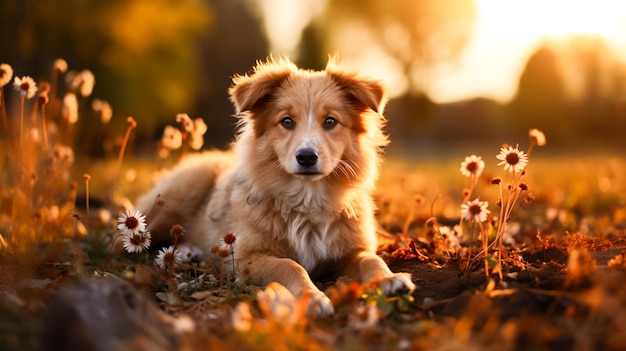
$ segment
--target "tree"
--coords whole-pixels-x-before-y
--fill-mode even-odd
[[[522,137],[531,128],[539,128],[549,136],[552,141],[561,142],[572,136],[572,120],[565,93],[562,74],[554,51],[547,47],[542,47],[530,56],[519,81],[517,95],[510,103],[512,120],[510,124],[516,132],[516,137]]]
[[[306,58],[300,58],[309,62],[324,62],[328,52],[338,52],[343,56],[357,58],[378,53],[392,60],[393,64],[399,66],[406,81],[406,90],[409,94],[418,95],[422,93],[429,80],[429,72],[436,64],[456,58],[470,39],[476,15],[474,0],[391,0],[387,1],[373,0],[331,0],[322,15],[315,19],[308,31],[317,29],[318,35],[305,31],[305,38],[323,37],[323,50],[317,53],[323,58],[315,60],[309,57],[313,51],[306,40],[301,43],[301,52],[308,53]]]
[[[233,117],[234,110],[227,93],[233,75],[246,73],[255,65],[256,61],[264,59],[268,54],[268,41],[263,32],[261,20],[250,6],[249,1],[243,0],[209,0],[215,14],[211,29],[203,38],[200,45],[201,51],[201,66],[197,73],[197,79],[202,88],[199,90],[193,112],[203,116],[208,126],[206,136],[207,144],[219,147],[226,147],[233,139],[236,121]]]

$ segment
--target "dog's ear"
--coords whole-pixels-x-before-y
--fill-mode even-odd
[[[344,70],[337,65],[335,59],[331,58],[326,68],[327,74],[336,81],[338,85],[348,93],[350,97],[354,98],[358,102],[369,108],[375,112],[382,114],[387,101],[387,97],[385,89],[381,83],[377,81],[361,77],[357,73]]]
[[[297,71],[297,67],[287,59],[270,59],[266,62],[258,62],[251,75],[237,75],[232,79],[233,84],[229,90],[230,97],[235,106],[237,115],[247,111],[251,111],[255,106],[264,101],[271,96],[272,92],[281,85],[284,80]]]

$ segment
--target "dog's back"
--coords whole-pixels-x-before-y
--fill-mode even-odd
[[[197,231],[202,228],[194,228],[193,222],[197,215],[201,213],[209,202],[215,186],[220,177],[233,167],[235,160],[231,152],[212,151],[197,155],[190,156],[184,159],[179,166],[170,172],[149,192],[137,200],[136,208],[147,215],[148,230],[152,233],[153,246],[160,246],[172,241],[168,232],[174,224],[181,224],[186,231],[192,230]],[[201,236],[201,233],[187,233],[191,238]]]

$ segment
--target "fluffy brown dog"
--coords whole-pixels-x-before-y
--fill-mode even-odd
[[[381,148],[389,142],[381,130],[384,120],[382,113],[386,100],[384,88],[379,83],[342,68],[332,58],[323,72],[301,70],[286,59],[272,59],[257,65],[251,75],[235,76],[229,92],[240,120],[240,132],[230,153],[213,152],[187,159],[138,202],[137,208],[146,214],[159,194],[165,203],[148,222],[155,239],[166,236],[171,225],[179,223],[187,230],[185,238],[190,244],[203,248],[208,253],[228,232],[236,234],[236,241],[233,249],[238,273],[246,271],[250,283],[263,286],[275,281],[282,284],[298,297],[308,294],[312,297],[310,307],[320,314],[333,313],[332,303],[314,284],[311,279],[323,275],[343,276],[364,282],[377,281],[386,295],[415,289],[408,273],[392,273],[377,254],[375,207],[371,196],[378,174]]]

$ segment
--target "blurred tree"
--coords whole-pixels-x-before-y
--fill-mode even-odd
[[[614,140],[623,140],[623,131],[626,126],[626,117],[624,109],[626,105],[625,93],[626,85],[626,65],[618,59],[605,40],[600,37],[591,35],[579,35],[573,37],[559,49],[560,63],[565,74],[566,90],[573,101],[575,108],[574,114],[579,121],[580,132],[588,138],[593,138],[597,140],[609,139]]]
[[[573,127],[573,122],[570,108],[566,98],[562,74],[554,51],[547,47],[541,47],[530,57],[521,76],[519,81],[517,94],[510,104],[510,115],[512,119],[510,125],[515,132],[515,138],[525,138],[529,128],[536,128],[540,129],[550,136],[551,142],[562,142],[572,137]]]
[[[300,49],[300,60],[312,64],[325,62],[327,52],[338,52],[349,59],[362,57],[376,51],[380,51],[401,67],[402,73],[406,79],[407,93],[413,95],[421,95],[429,79],[429,72],[436,65],[456,58],[470,39],[476,16],[476,8],[473,0],[393,0],[386,1],[372,0],[333,0],[328,2],[325,12],[316,18],[304,34]],[[323,46],[317,38],[323,38]],[[318,59],[311,58],[317,52]]]
[[[388,128],[392,136],[394,149],[406,149],[432,142],[432,134],[435,123],[435,104],[423,93],[430,81],[432,71],[438,64],[447,63],[457,58],[471,37],[476,15],[474,0],[331,0],[322,14],[314,19],[303,32],[299,48],[298,63],[302,66],[320,70],[326,63],[328,53],[338,52],[341,58],[350,62],[362,60],[371,64],[378,62],[381,70],[389,70],[389,74],[399,77],[397,86],[393,86],[395,93],[402,95],[390,102],[386,115],[390,119]]]
[[[196,77],[201,88],[198,93],[193,112],[203,117],[208,125],[208,130],[205,136],[207,146],[224,147],[233,140],[233,134],[237,120],[232,117],[234,110],[227,93],[233,74],[248,73],[258,60],[263,60],[268,54],[269,43],[263,32],[261,19],[257,17],[249,1],[245,0],[207,0],[214,10],[215,15],[211,29],[201,40],[200,49],[202,63]]]
[[[244,73],[252,67],[257,59],[263,59],[267,54],[267,41],[264,36],[259,19],[253,15],[247,0],[60,0],[56,1],[0,1],[0,43],[1,61],[13,65],[16,75],[29,75],[37,79],[49,79],[52,64],[56,58],[65,58],[70,69],[94,71],[96,81],[93,96],[110,101],[114,111],[113,126],[106,129],[116,135],[124,130],[125,116],[132,115],[139,124],[135,134],[140,138],[160,136],[164,124],[173,124],[176,113],[186,112],[193,117],[202,116],[210,127],[206,137],[209,144],[222,146],[232,139],[234,120],[229,117],[234,112],[226,94],[233,73]],[[90,107],[86,100],[80,103],[83,109]]]
[[[1,59],[15,66],[15,75],[32,75],[36,80],[49,79],[52,63],[57,58],[63,58],[68,62],[70,70],[90,69],[95,75],[94,96],[111,101],[116,118],[111,121],[115,125],[124,125],[126,115],[132,115],[140,125],[139,134],[148,132],[156,126],[159,118],[173,118],[174,114],[188,108],[194,100],[199,87],[195,80],[199,65],[198,38],[209,29],[211,9],[206,3],[196,1],[147,0],[62,0],[58,1],[3,1],[0,10],[7,21],[2,21],[2,38],[0,50],[6,56]],[[112,128],[118,134],[122,128]],[[90,105],[83,102],[82,107]]]

